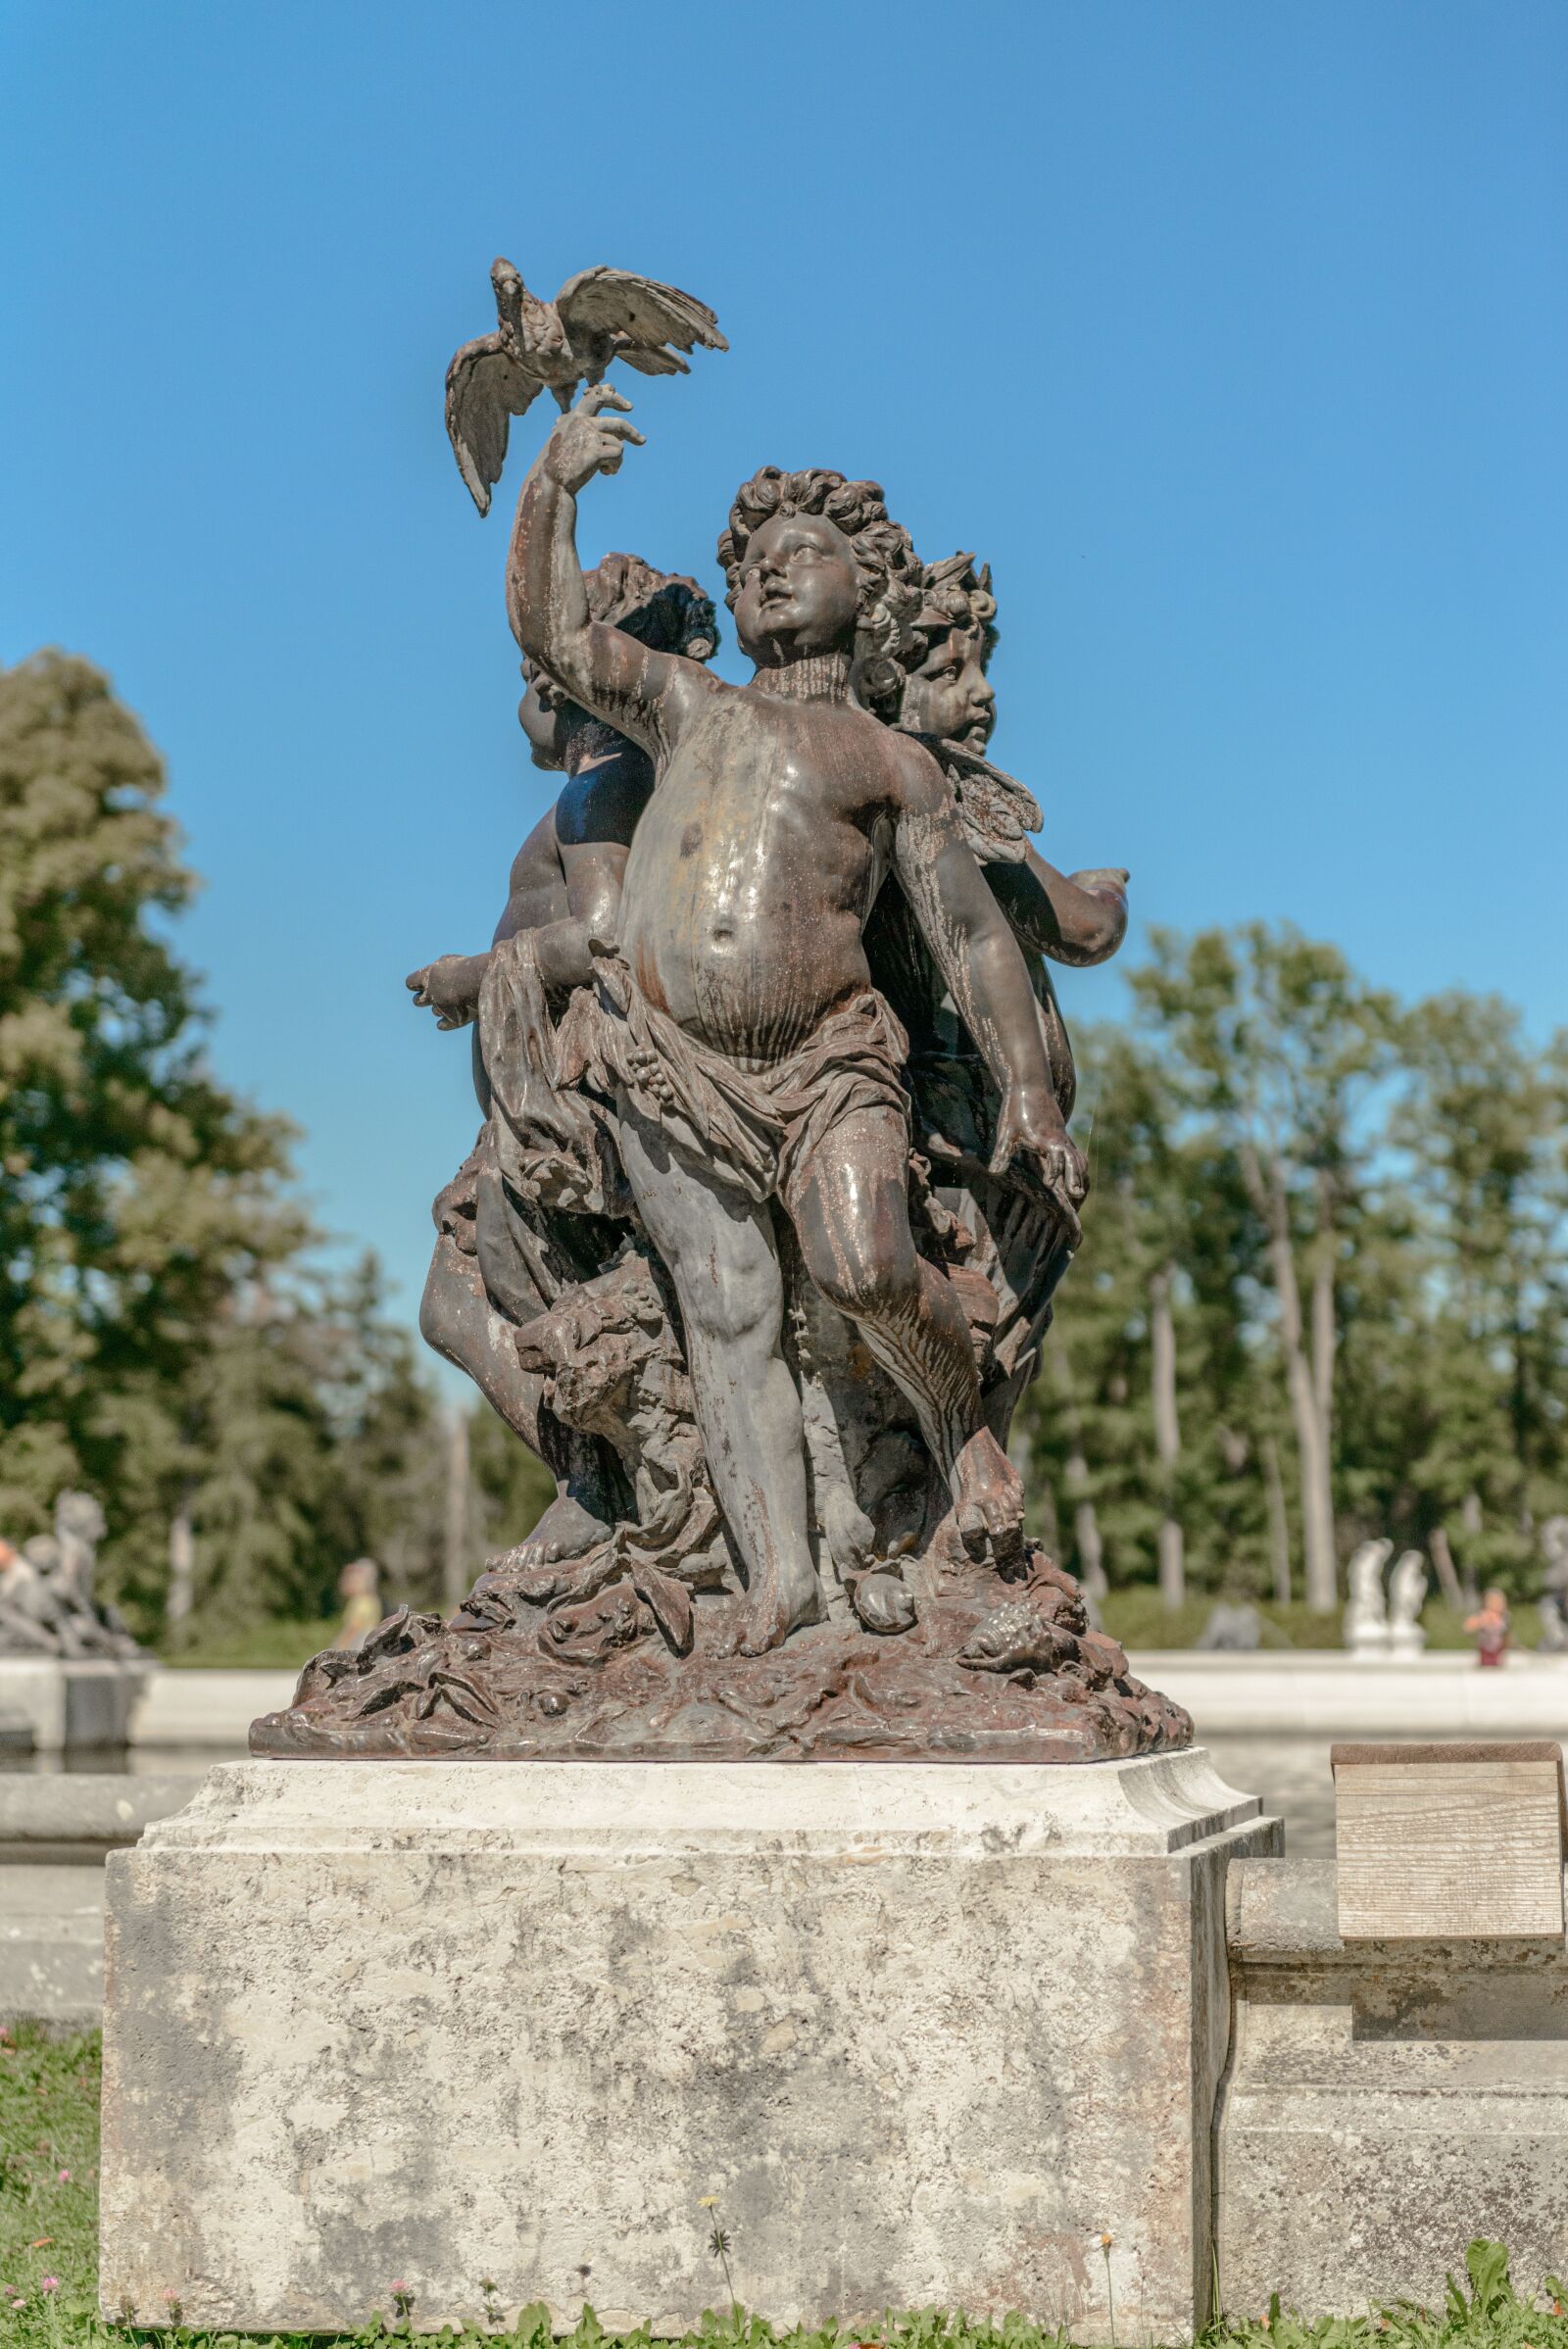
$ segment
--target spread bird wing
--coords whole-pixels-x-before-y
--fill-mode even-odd
[[[1044,818],[1037,802],[1025,786],[979,755],[955,742],[925,738],[954,790],[965,838],[980,862],[1022,862],[1027,849],[1026,835],[1039,829]]]
[[[685,353],[697,346],[727,351],[727,341],[718,328],[713,310],[678,288],[607,267],[598,267],[576,274],[562,288],[555,306],[571,338],[583,330],[624,337],[619,355],[637,367],[636,351],[660,352],[666,343]],[[641,371],[677,371],[669,366]]]
[[[686,360],[677,353],[661,348],[653,349],[627,342],[624,337],[617,337],[613,356],[622,359],[628,366],[647,375],[663,375],[690,372]]]
[[[524,415],[542,387],[538,379],[526,373],[503,348],[499,335],[491,334],[466,344],[455,355],[446,376],[445,421],[461,472],[481,515],[489,511],[492,490],[502,471],[507,451],[511,416]]]

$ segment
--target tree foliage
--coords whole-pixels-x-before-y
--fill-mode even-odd
[[[1156,1580],[1176,1598],[1182,1582],[1333,1606],[1348,1550],[1370,1534],[1451,1552],[1467,1578],[1531,1589],[1540,1572],[1536,1524],[1568,1504],[1568,1286],[1564,1255],[1568,1043],[1534,1051],[1509,1005],[1458,992],[1407,1006],[1358,978],[1336,949],[1254,924],[1237,933],[1154,934],[1149,963],[1133,973],[1134,1020],[1083,1038],[1083,1101],[1092,1107],[1092,1192],[1083,1252],[1062,1292],[1043,1372],[1025,1408],[1040,1522],[1053,1521],[1081,1571],[1101,1558],[1112,1581]],[[1174,1348],[1174,1446],[1160,1442],[1157,1329],[1164,1308]]]
[[[439,1587],[445,1462],[433,1395],[405,1333],[385,1319],[374,1264],[333,1273],[292,1182],[289,1127],[241,1101],[211,1070],[198,981],[176,956],[170,933],[197,887],[163,801],[163,764],[135,719],[86,661],[46,652],[0,675],[0,1525],[15,1540],[44,1527],[55,1493],[71,1484],[94,1490],[109,1514],[105,1579],[146,1632],[161,1629],[172,1523],[183,1513],[195,1538],[197,1616],[223,1630],[274,1613],[324,1614],[342,1563],[363,1551],[378,1555],[396,1594],[432,1598]]]

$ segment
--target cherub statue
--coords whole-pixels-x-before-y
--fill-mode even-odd
[[[519,719],[536,766],[567,778],[554,805],[529,833],[512,865],[508,897],[489,951],[473,955],[447,954],[410,975],[407,985],[446,1029],[474,1023],[474,1084],[485,1122],[473,1151],[434,1204],[437,1237],[420,1308],[420,1330],[433,1348],[472,1377],[494,1408],[545,1462],[558,1482],[557,1497],[512,1562],[520,1569],[583,1554],[606,1538],[626,1493],[612,1447],[557,1419],[543,1400],[542,1381],[519,1357],[516,1332],[609,1263],[624,1236],[627,1205],[607,1112],[555,1082],[556,1023],[575,988],[592,978],[591,938],[613,937],[631,837],[654,784],[647,753],[573,702],[535,662],[525,661]],[[594,619],[648,647],[700,662],[710,659],[719,638],[712,601],[690,579],[657,572],[637,556],[606,556],[584,584]]]
[[[601,385],[560,420],[522,489],[509,568],[509,603],[519,645],[584,706],[642,744],[661,771],[626,862],[618,952],[597,957],[597,995],[578,995],[580,1069],[616,1101],[619,1150],[642,1220],[673,1278],[709,1465],[749,1580],[748,1651],[773,1646],[824,1606],[808,1544],[801,1404],[783,1353],[783,1279],[770,1203],[781,1206],[814,1287],[858,1327],[870,1353],[911,1404],[953,1498],[953,1539],[973,1557],[1007,1557],[1021,1542],[1020,1480],[984,1421],[973,1346],[957,1291],[916,1248],[910,1223],[904,1033],[872,984],[864,948],[865,913],[891,871],[999,1092],[992,1162],[999,1173],[1018,1159],[1072,1217],[1087,1182],[1056,1099],[1023,957],[966,842],[946,777],[925,746],[881,724],[850,690],[856,661],[889,657],[917,610],[923,579],[907,534],[891,521],[877,485],[764,467],[738,491],[719,549],[742,648],[757,664],[749,686],[732,687],[690,660],[647,653],[592,618],[574,545],[576,493],[640,438],[621,414],[630,404]]]
[[[1040,821],[1032,798],[985,761],[997,709],[987,670],[998,640],[997,606],[988,566],[976,569],[972,555],[957,555],[927,566],[898,724],[927,741],[949,773],[965,830],[995,898],[1025,956],[1054,1096],[1063,1120],[1073,1111],[1075,1077],[1069,1042],[1045,958],[1083,967],[1114,954],[1127,929],[1127,870],[1103,867],[1064,876],[1043,856],[1010,817]],[[1077,1221],[1032,1184],[1026,1167],[992,1168],[988,1144],[1000,1111],[990,1073],[947,1009],[940,972],[913,940],[895,886],[886,888],[876,913],[871,961],[911,1036],[909,1070],[917,1149],[930,1160],[933,1181],[979,1244],[968,1264],[987,1278],[997,1295],[997,1321],[989,1337],[994,1375],[986,1415],[1001,1439],[1035,1369],[1053,1296],[1078,1238]]]
[[[1353,1552],[1348,1570],[1349,1596],[1343,1620],[1345,1646],[1355,1655],[1385,1655],[1389,1648],[1389,1634],[1382,1575],[1395,1546],[1391,1540],[1364,1541]]]
[[[54,1513],[54,1531],[59,1549],[58,1585],[66,1603],[78,1613],[90,1613],[94,1606],[94,1584],[97,1548],[107,1530],[103,1509],[94,1495],[76,1491],[64,1491],[57,1496]]]
[[[1018,1164],[997,1173],[989,1163],[1002,1101],[989,1071],[953,1010],[946,984],[896,878],[888,877],[865,929],[866,963],[908,1036],[907,1080],[924,1248],[934,1248],[964,1303],[978,1359],[986,1425],[1005,1444],[1013,1409],[1034,1372],[1054,1291],[1078,1237],[1077,1220]],[[987,669],[999,638],[990,571],[960,554],[923,567],[920,602],[896,661],[861,668],[858,690],[890,722],[925,743],[947,774],[962,829],[1026,957],[1055,1101],[1064,1120],[1072,1111],[1075,1079],[1066,1031],[1042,955],[1085,965],[1108,958],[1126,933],[1126,874],[1120,867],[1062,876],[1025,837],[1041,816],[1029,792],[986,759],[997,710]],[[836,1330],[807,1283],[793,1299],[814,1494],[826,1547],[843,1580],[853,1571],[855,1611],[883,1629],[897,1601],[865,1564],[873,1531],[918,1542],[925,1518],[927,1479],[919,1446],[904,1440],[898,1395],[886,1383],[874,1393],[854,1369],[854,1332]],[[875,1528],[842,1496],[858,1488],[877,1511]],[[912,1584],[920,1570],[897,1568]]]
[[[1427,1637],[1419,1620],[1429,1585],[1423,1553],[1411,1547],[1400,1554],[1389,1577],[1389,1648],[1393,1657],[1409,1659],[1422,1653]]]

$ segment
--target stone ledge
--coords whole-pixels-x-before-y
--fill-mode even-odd
[[[116,1748],[127,1744],[154,1667],[154,1660],[0,1655],[0,1712],[24,1720],[31,1728],[34,1748],[43,1753],[86,1747]]]
[[[196,1794],[202,1782],[196,1774],[147,1776],[68,1773],[0,1775],[0,1864],[80,1863],[88,1866],[103,1859],[108,1850],[135,1843],[153,1822],[170,1817]]]
[[[1338,1931],[1337,1863],[1332,1857],[1297,1861],[1275,1858],[1239,1861],[1227,1878],[1227,1937],[1233,1969],[1367,1969],[1384,1976],[1405,1953],[1425,1967],[1446,1960],[1454,1969],[1561,1966],[1568,1951],[1568,1938],[1487,1936],[1345,1943]]]
[[[426,1761],[256,1761],[216,1765],[186,1808],[154,1824],[145,1839],[151,1849],[406,1850],[411,1848],[613,1851],[747,1848],[760,1832],[799,1849],[857,1847],[869,1837],[904,1851],[939,1846],[944,1855],[1027,1851],[1168,1854],[1259,1818],[1261,1802],[1226,1786],[1200,1747],[1113,1762],[1061,1766],[829,1762],[680,1763]]]

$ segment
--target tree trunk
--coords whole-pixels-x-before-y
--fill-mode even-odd
[[[1337,1336],[1335,1300],[1334,1199],[1333,1180],[1326,1170],[1319,1169],[1317,1176],[1319,1222],[1313,1268],[1310,1314],[1313,1392],[1325,1450],[1332,1460],[1333,1395]]]
[[[1250,1198],[1268,1232],[1270,1261],[1280,1311],[1281,1339],[1300,1473],[1306,1602],[1316,1613],[1334,1613],[1339,1601],[1329,1449],[1304,1339],[1299,1292],[1289,1229],[1289,1204],[1280,1163],[1273,1160],[1266,1184],[1255,1149],[1250,1142],[1241,1148],[1242,1168]]]
[[[193,1526],[188,1506],[182,1505],[171,1523],[169,1538],[170,1578],[166,1597],[165,1620],[170,1635],[178,1634],[191,1614],[194,1598],[194,1568],[195,1562]]]
[[[1429,1545],[1434,1565],[1445,1601],[1457,1612],[1463,1612],[1464,1597],[1446,1528],[1440,1525],[1432,1531]]]
[[[1031,1426],[1020,1413],[1015,1412],[1006,1447],[1009,1462],[1017,1473],[1024,1489],[1026,1508],[1026,1532],[1036,1536],[1053,1559],[1056,1557],[1059,1540],[1059,1527],[1054,1495],[1049,1481],[1037,1475]]]
[[[1074,1532],[1076,1548],[1082,1571],[1080,1577],[1086,1595],[1098,1606],[1107,1594],[1108,1584],[1103,1565],[1102,1542],[1094,1502],[1087,1493],[1088,1467],[1083,1453],[1075,1447],[1066,1464],[1066,1479],[1069,1492],[1077,1495],[1074,1507]]]
[[[443,1589],[448,1608],[456,1608],[467,1594],[470,1580],[467,1553],[468,1489],[468,1436],[466,1419],[462,1410],[453,1408],[450,1420],[445,1523]]]
[[[1461,1584],[1465,1604],[1472,1610],[1480,1605],[1480,1593],[1474,1562],[1474,1552],[1471,1546],[1481,1536],[1484,1524],[1483,1504],[1479,1493],[1472,1488],[1465,1495],[1461,1508],[1461,1527],[1466,1540],[1466,1558],[1461,1570]]]
[[[1272,1437],[1267,1437],[1262,1446],[1269,1530],[1274,1600],[1277,1605],[1288,1607],[1292,1602],[1292,1571],[1288,1513],[1277,1446]]]
[[[1156,1452],[1158,1458],[1162,1515],[1157,1537],[1158,1580],[1162,1601],[1168,1610],[1179,1609],[1186,1599],[1183,1529],[1175,1511],[1175,1480],[1180,1451],[1180,1431],[1177,1402],[1175,1332],[1170,1300],[1174,1267],[1167,1266],[1151,1277],[1150,1296],[1152,1405]]]

